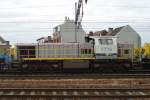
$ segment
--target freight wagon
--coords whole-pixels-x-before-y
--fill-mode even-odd
[[[1,44],[0,47],[0,71],[2,71],[6,70],[10,67],[11,63],[11,57],[9,53],[9,51],[10,45],[7,45],[3,44],[5,45]]]
[[[11,57],[7,55],[0,55],[0,71],[8,70],[11,66]]]

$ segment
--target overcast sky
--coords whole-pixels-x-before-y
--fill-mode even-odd
[[[63,21],[66,15],[67,16],[71,18],[69,19],[74,19],[74,3],[79,0],[0,0],[0,36],[4,37],[5,39],[10,41],[11,43],[22,42],[35,42],[36,39],[45,36],[52,34],[52,28],[57,25],[63,23]],[[86,32],[99,30],[106,29],[110,27],[117,27],[125,25],[130,25],[140,34],[142,38],[142,42],[150,42],[150,9],[150,0],[88,0],[88,4],[84,6],[84,10],[83,27],[84,28]]]

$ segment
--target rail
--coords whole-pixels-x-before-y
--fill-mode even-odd
[[[0,90],[0,98],[7,99],[5,98],[17,99],[30,99],[35,100],[46,99],[52,99],[56,98],[60,100],[61,99],[67,99],[71,100],[78,99],[85,99],[85,98],[89,100],[90,98],[91,100],[95,98],[97,99],[100,98],[109,98],[113,99],[117,98],[122,99],[120,98],[125,99],[129,98],[131,99],[140,98],[138,99],[150,98],[150,89],[140,89],[122,88],[89,88],[85,89],[79,88],[67,88],[69,89],[63,88],[58,89],[54,88],[4,88],[6,89],[2,88]]]
[[[150,78],[150,74],[25,74],[27,75],[23,74],[24,75],[19,74],[13,75],[14,74],[6,75],[8,74],[4,74],[2,75],[1,73],[0,78],[1,79],[8,79],[12,80],[17,79],[127,79],[125,78],[130,79],[148,79]]]

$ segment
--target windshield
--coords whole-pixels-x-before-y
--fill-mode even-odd
[[[111,39],[99,39],[99,44],[104,45],[112,45],[113,44],[113,40]]]

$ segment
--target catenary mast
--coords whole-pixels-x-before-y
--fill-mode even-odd
[[[84,5],[84,1],[86,5],[88,0],[83,1],[85,0],[79,0],[77,4],[77,2],[75,2],[75,42],[77,42],[77,28],[78,30],[80,26],[83,18],[84,13],[83,9]]]

